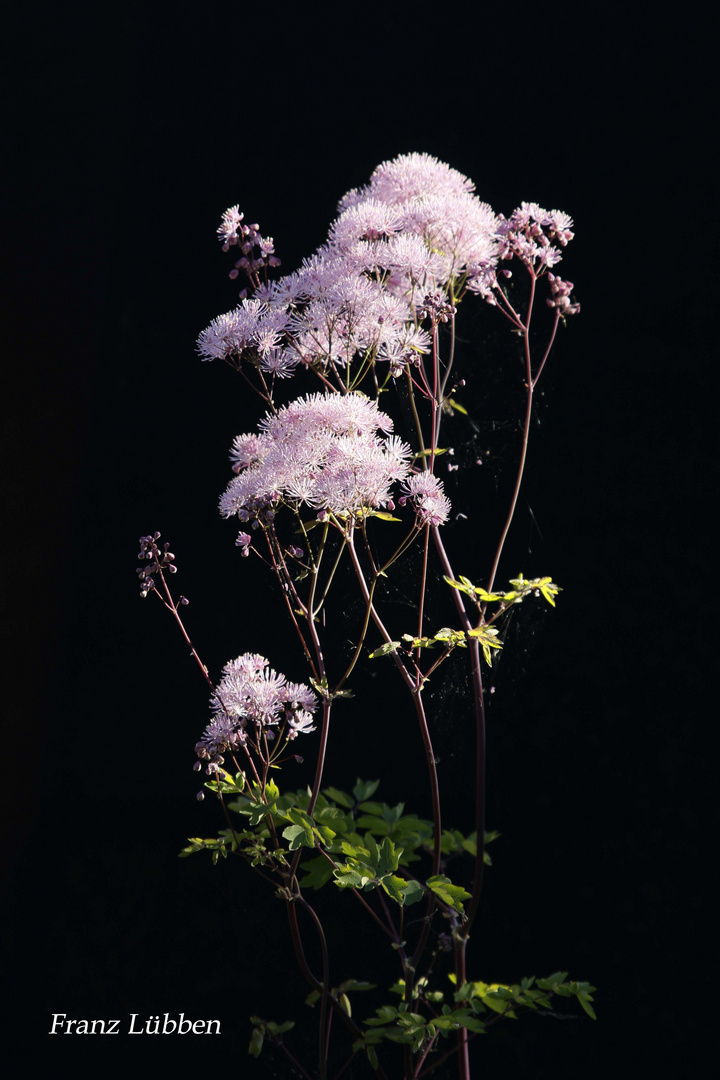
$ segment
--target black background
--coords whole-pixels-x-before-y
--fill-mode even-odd
[[[699,1052],[710,946],[703,933],[712,756],[701,686],[715,655],[703,618],[713,580],[702,509],[716,477],[713,422],[708,416],[717,271],[711,265],[713,214],[707,146],[714,113],[698,24],[627,17],[620,4],[578,10],[556,3],[550,19],[521,4],[428,14],[372,5],[353,16],[218,4],[187,17],[170,7],[71,10],[10,25],[6,41],[5,164],[3,506],[7,508],[3,655],[7,660],[5,921],[14,1032],[59,1070],[88,1061],[114,1067],[219,1065],[242,1077],[291,1075],[279,1057],[247,1058],[250,1013],[303,1020],[305,989],[293,966],[283,908],[240,866],[176,859],[186,835],[212,834],[220,824],[212,800],[197,804],[192,748],[207,719],[207,693],[169,619],[152,597],[140,603],[134,579],[138,535],[160,528],[177,555],[190,632],[212,674],[240,651],[261,651],[292,678],[305,678],[276,597],[233,547],[235,530],[216,515],[232,436],[254,425],[259,408],[228,368],[198,362],[196,334],[237,298],[214,234],[222,211],[235,202],[271,236],[288,272],[321,243],[343,192],[366,181],[377,163],[409,151],[429,152],[474,179],[480,197],[508,215],[523,198],[570,212],[577,232],[560,271],[575,282],[583,312],[560,337],[544,382],[521,509],[503,575],[551,573],[564,590],[555,613],[515,620],[490,709],[489,825],[501,830],[471,953],[476,977],[509,981],[562,968],[597,985],[598,1021],[527,1018],[475,1044],[477,1069],[536,1079],[573,1071],[594,1077],[642,1075],[691,1064]],[[456,497],[469,497],[471,522],[449,534],[460,553],[491,524],[511,472],[517,432],[498,404],[520,370],[499,351],[502,327],[487,308],[468,313],[465,377],[491,467],[460,473]],[[375,729],[360,703],[338,727],[326,776],[338,786],[382,776],[381,796],[427,814],[422,761],[399,727]],[[181,1011],[194,1018],[221,1018],[219,1040],[46,1038],[52,1012],[99,1018]],[[462,703],[440,700],[440,780],[459,819],[467,809],[463,764],[470,747],[458,721]],[[373,941],[358,922],[346,962],[358,964]]]

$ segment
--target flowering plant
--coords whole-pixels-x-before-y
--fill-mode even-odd
[[[295,272],[273,280],[274,245],[234,207],[224,213],[219,233],[224,251],[239,250],[230,278],[245,277],[238,307],[213,321],[198,339],[200,357],[229,363],[258,394],[266,410],[255,431],[238,435],[230,451],[234,475],[220,501],[221,514],[240,519],[237,545],[243,557],[259,560],[277,585],[303,656],[306,683],[291,682],[260,655],[247,652],[226,665],[216,685],[192,648],[211,693],[212,717],[196,746],[196,769],[205,771],[204,791],[218,798],[227,825],[213,838],[192,838],[182,853],[240,857],[266,879],[286,906],[297,963],[310,988],[308,1004],[317,1004],[318,1061],[302,1064],[285,1037],[294,1024],[254,1017],[250,1053],[259,1055],[266,1040],[281,1048],[301,1076],[325,1079],[352,1066],[354,1075],[423,1077],[454,1059],[460,1080],[471,1078],[470,1042],[502,1020],[527,1010],[550,1010],[554,996],[574,997],[592,1018],[592,987],[562,973],[509,985],[478,980],[467,970],[467,946],[481,895],[488,843],[497,837],[485,824],[485,671],[501,648],[508,609],[537,596],[554,606],[559,589],[548,576],[514,578],[506,590],[495,587],[499,564],[521,489],[536,388],[562,320],[579,311],[572,284],[554,272],[573,233],[569,216],[525,203],[507,219],[476,198],[471,181],[427,155],[411,154],[378,166],[367,185],[344,196],[325,244]],[[482,587],[454,569],[442,536],[454,509],[438,473],[454,452],[443,444],[443,420],[466,412],[454,372],[458,305],[472,296],[495,308],[522,341],[525,405],[522,442],[512,495]],[[393,667],[415,716],[425,756],[431,818],[424,819],[375,798],[379,782],[358,780],[351,792],[328,785],[324,772],[333,714],[352,694],[367,694],[353,679],[367,660]],[[458,721],[475,730],[474,821],[465,832],[444,825],[432,716],[425,689],[461,654],[474,709]],[[396,981],[374,998],[375,1012],[358,1020],[355,995],[375,990],[374,971],[338,973],[313,894],[320,890],[353,895],[355,909],[379,929],[396,958]],[[175,558],[157,534],[141,538],[140,593],[159,595],[190,643],[169,583]],[[389,602],[388,579],[402,566],[415,583],[411,615],[399,616]],[[550,314],[538,357],[530,323],[543,285]],[[432,573],[445,590],[453,625],[440,625],[428,584]],[[358,598],[347,610],[331,606],[339,582]],[[320,968],[307,962],[305,940],[309,928],[319,945]],[[301,777],[299,744],[313,746],[314,770]],[[283,403],[292,379],[313,391]],[[275,780],[283,764],[297,779],[283,791]],[[353,642],[344,655],[336,647],[340,625]],[[403,437],[394,434],[394,413],[403,417]],[[374,721],[387,724],[381,702]],[[417,905],[422,914],[410,920],[406,910]],[[517,267],[524,287],[511,278]]]

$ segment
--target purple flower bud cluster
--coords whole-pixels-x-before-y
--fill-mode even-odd
[[[236,279],[241,269],[252,281],[257,272],[267,266],[275,267],[280,265],[280,261],[274,254],[274,243],[272,238],[262,238],[257,224],[244,224],[244,216],[236,205],[223,213],[221,225],[217,230],[222,243],[222,250],[228,252],[231,246],[238,246],[243,255],[235,264],[235,268],[229,273],[232,279]]]
[[[437,290],[426,295],[424,299],[420,310],[422,314],[428,316],[434,325],[440,322],[446,323],[455,316],[457,309],[450,303],[446,294],[441,290]]]
[[[533,203],[524,203],[507,219],[500,215],[498,221],[498,234],[500,238],[499,257],[501,261],[518,257],[527,265],[538,270],[556,265],[562,258],[562,250],[575,235],[572,231],[573,221],[567,214],[556,210],[548,211]]]
[[[317,708],[318,698],[307,685],[288,682],[284,676],[271,669],[267,659],[257,654],[246,653],[224,666],[222,678],[211,700],[213,718],[195,747],[198,760],[195,766],[196,771],[206,762],[205,772],[209,775],[217,774],[221,776],[225,753],[234,751],[246,745],[249,740],[257,745],[260,736],[273,740],[277,732],[288,741],[292,741],[300,734],[306,734],[315,730],[312,714]]]
[[[175,555],[169,550],[170,544],[166,542],[161,550],[157,543],[161,535],[160,531],[140,538],[140,550],[138,556],[139,560],[147,560],[148,565],[138,567],[136,572],[139,576],[140,596],[144,598],[156,588],[153,575],[162,570],[166,570],[172,574],[176,572]],[[181,603],[186,603],[185,598],[181,598]]]
[[[580,312],[580,303],[571,303],[570,296],[574,287],[573,283],[552,274],[548,273],[547,277],[551,287],[551,297],[546,300],[548,307],[557,309],[563,318]]]

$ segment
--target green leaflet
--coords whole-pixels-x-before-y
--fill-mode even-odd
[[[471,894],[463,888],[453,884],[449,878],[444,875],[437,875],[427,879],[426,883],[428,888],[441,900],[446,904],[461,914],[464,914],[463,901],[470,898]]]

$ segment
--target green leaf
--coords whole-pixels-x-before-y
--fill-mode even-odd
[[[433,453],[432,449],[425,449],[417,452],[413,455],[413,459],[416,460],[430,457]],[[434,452],[435,456],[439,456],[443,454],[447,453],[447,448],[436,448]]]
[[[289,841],[289,847],[291,851],[297,850],[301,846],[314,847],[314,838],[312,832],[308,833],[306,829],[300,825],[292,825],[285,828],[282,833],[283,838]]]
[[[457,631],[450,628],[447,627],[443,628],[434,635],[435,640],[440,641],[445,641],[452,644],[457,644],[464,640],[465,636],[464,631]]]
[[[596,1014],[586,994],[580,993],[577,994],[577,998],[582,1008],[591,1019],[595,1020],[597,1019]]]
[[[376,658],[396,652],[401,645],[401,641],[389,641],[368,655],[370,659]]]
[[[568,976],[568,972],[557,972],[544,979],[537,979],[537,986],[541,989],[557,992],[559,986],[564,983]]]
[[[427,887],[445,903],[461,914],[464,914],[463,901],[470,898],[471,894],[462,887],[454,885],[449,878],[444,875],[437,875],[427,879],[426,883]]]
[[[375,1025],[379,1023],[384,1024],[394,1021],[398,1015],[398,1009],[394,1006],[384,1005],[376,1010],[378,1020],[373,1019],[367,1020],[366,1023]]]
[[[300,888],[310,888],[317,890],[321,888],[330,881],[333,875],[333,866],[324,856],[319,855],[316,857],[300,864],[301,868],[306,872],[300,883]]]
[[[393,872],[398,868],[399,860],[402,850],[401,848],[396,848],[389,837],[385,837],[381,845],[377,849],[377,860],[376,865],[378,877],[382,877]]]
[[[336,885],[341,888],[363,888],[369,883],[373,881],[372,875],[366,875],[346,866],[343,866],[333,870]]]
[[[444,580],[452,587],[473,597],[475,597],[475,588],[468,579],[464,578],[460,581],[451,578],[444,574]]]
[[[368,991],[376,988],[376,984],[363,980],[347,979],[342,982],[338,988],[339,992],[345,992]]]
[[[314,829],[315,836],[322,841],[324,847],[331,847],[331,846],[337,835],[335,831],[324,825],[320,825]]]
[[[405,804],[401,802],[394,807],[390,807],[386,804],[382,804],[382,815],[385,821],[390,825],[397,825],[402,816]]]
[[[354,804],[352,799],[348,794],[333,787],[330,787],[324,790],[324,794],[331,800],[348,809],[352,809]]]
[[[482,602],[487,603],[493,602],[504,599],[508,599],[505,593],[497,592],[489,592],[481,587],[475,587],[474,591],[477,596]]]
[[[425,890],[422,884],[417,881],[407,881],[404,892],[404,900],[405,906],[409,906],[421,900],[424,894]]]
[[[300,808],[296,807],[291,807],[286,810],[286,815],[293,824],[301,825],[308,830],[312,830],[314,823],[312,818]]]
[[[405,887],[408,884],[404,878],[394,875],[388,875],[381,880],[381,886],[386,893],[401,906],[404,904],[405,894]]]
[[[433,647],[436,643],[435,638],[423,637],[413,637],[413,635],[405,634],[403,636],[403,640],[409,643],[412,648],[428,648]]]
[[[468,631],[468,636],[478,638],[483,650],[484,658],[490,667],[492,662],[490,649],[502,649],[502,642],[496,639],[498,635],[498,631],[493,627],[482,626],[478,628]]]
[[[340,849],[342,853],[353,858],[364,858],[369,856],[367,849],[356,843],[352,843],[344,838],[340,844]]]
[[[274,1036],[280,1035],[292,1029],[295,1025],[295,1021],[287,1021],[281,1024],[279,1024],[273,1021],[268,1021],[266,1026],[269,1033]]]
[[[255,1027],[253,1030],[249,1047],[249,1052],[253,1057],[258,1058],[261,1054],[264,1038],[264,1032],[262,1028]]]
[[[358,804],[369,799],[370,799],[377,789],[380,782],[379,780],[369,782],[358,779],[353,789],[353,795]]]

